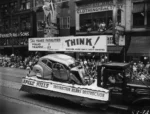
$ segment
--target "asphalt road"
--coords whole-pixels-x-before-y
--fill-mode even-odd
[[[59,98],[54,98],[40,95],[30,94],[25,92],[19,91],[19,89],[21,86],[21,81],[22,77],[24,77],[28,71],[24,70],[17,69],[11,68],[4,68],[0,67],[0,109],[1,109],[3,113],[1,114],[12,114],[14,111],[15,110],[20,114],[21,111],[21,114],[33,114],[37,112],[39,112],[39,114],[49,113],[50,114],[91,114],[115,114],[119,112],[114,109],[108,109],[107,111],[103,111],[99,109],[95,108],[90,108],[82,106],[78,104],[75,104],[67,100],[66,100]]]
[[[41,110],[35,107],[32,107],[28,105],[18,103],[9,101],[1,96],[0,97],[0,114],[48,114],[50,113]]]

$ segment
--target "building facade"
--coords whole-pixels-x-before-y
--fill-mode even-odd
[[[23,49],[26,52],[28,49],[28,38],[36,36],[35,34],[34,27],[34,18],[35,18],[33,10],[32,11],[33,6],[33,2],[30,0],[6,0],[0,2],[0,40],[0,49],[1,53],[5,54],[9,54],[9,55],[13,53],[20,54]]]
[[[100,53],[99,56],[103,55],[107,55],[109,58],[109,60],[116,61],[121,61],[125,60],[125,35],[124,33],[117,38],[118,46],[114,45],[114,41],[113,36],[116,31],[115,27],[116,28],[123,28],[123,32],[124,32],[126,25],[125,21],[126,21],[125,15],[126,11],[125,4],[126,4],[126,0],[93,0],[75,0],[76,5],[75,10],[75,23],[76,29],[75,29],[77,37],[82,35],[86,36],[93,35],[107,35],[107,53]]]
[[[150,1],[148,0],[127,0],[126,3],[126,17],[130,17],[128,18],[126,18],[126,23],[129,23],[127,27],[126,28],[126,34],[128,42],[127,53],[128,60],[132,61],[143,61],[145,64],[148,60],[149,62],[150,54],[150,20]]]
[[[150,34],[150,4],[149,0],[87,0],[10,0],[0,1],[0,52],[3,53],[7,52],[7,54],[18,53],[22,50],[28,51],[28,38],[35,37],[63,36],[79,36],[102,35],[108,35],[107,40],[108,52],[102,54],[108,55],[110,60],[114,61],[124,61],[139,60],[143,60],[147,61],[150,56],[149,46],[150,42],[149,40]],[[91,54],[83,53],[79,53],[79,57],[85,55],[89,56]],[[114,44],[114,39],[115,37],[118,45]],[[99,56],[101,54],[92,53]],[[46,9],[51,8],[51,11]]]

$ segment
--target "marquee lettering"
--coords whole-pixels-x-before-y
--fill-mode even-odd
[[[30,36],[30,33],[28,32],[22,32],[18,33],[12,33],[0,34],[0,38],[4,38],[15,37],[26,36]]]
[[[87,45],[92,46],[92,39],[90,38],[91,39],[87,38],[80,38],[76,39],[69,39],[64,42],[66,42],[68,47],[78,45]]]

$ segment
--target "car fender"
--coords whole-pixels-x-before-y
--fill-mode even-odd
[[[33,68],[33,70],[32,70],[36,75],[37,76],[42,77],[43,75],[43,68],[38,64],[36,64]]]
[[[134,106],[141,106],[139,105],[146,106],[150,106],[150,96],[146,96],[148,97],[142,97],[137,99],[133,101],[131,105]]]

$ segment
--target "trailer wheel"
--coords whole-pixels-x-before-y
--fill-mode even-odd
[[[142,107],[131,107],[130,110],[130,114],[150,114],[150,106],[146,106]]]

